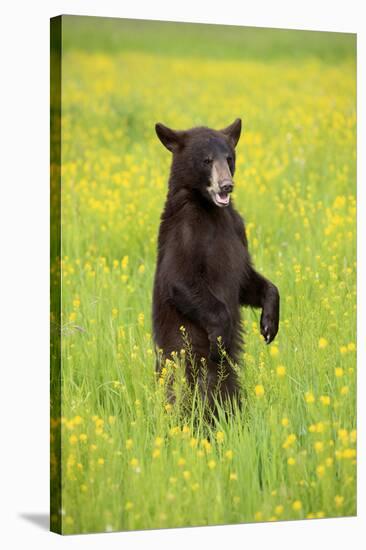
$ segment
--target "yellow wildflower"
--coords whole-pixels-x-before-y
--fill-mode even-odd
[[[314,444],[314,448],[317,453],[318,453],[322,452],[324,447],[324,443],[321,441],[316,441]]]
[[[292,433],[293,434],[289,434],[289,435],[286,439],[282,446],[282,447],[286,449],[292,445],[296,440],[297,439],[296,435]]]
[[[322,337],[319,339],[318,346],[321,350],[322,349],[326,348],[328,345],[328,340],[323,337]]]
[[[281,365],[277,367],[276,372],[278,377],[284,377],[286,373],[286,369],[285,366]]]
[[[263,385],[256,385],[255,388],[255,396],[259,398],[263,396],[265,392]]]
[[[305,393],[305,399],[306,403],[310,404],[315,402],[315,398],[313,393],[309,391]]]
[[[321,403],[325,406],[329,406],[331,401],[331,398],[328,396],[321,395],[319,399],[320,399]]]
[[[202,445],[207,453],[210,453],[212,449],[211,443],[206,439],[203,439],[201,442]]]
[[[339,429],[338,432],[338,436],[342,443],[347,443],[348,439],[348,431],[345,429]]]
[[[351,459],[356,457],[356,450],[351,448],[348,448],[343,451],[343,457],[347,459]]]
[[[344,497],[340,495],[336,495],[334,498],[335,503],[336,507],[337,508],[341,508],[344,502]]]
[[[128,256],[124,256],[121,262],[121,265],[122,269],[126,269],[127,268],[129,259]]]

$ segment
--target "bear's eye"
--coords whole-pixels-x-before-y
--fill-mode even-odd
[[[210,165],[211,165],[213,161],[213,159],[209,157],[206,157],[203,162],[205,163],[203,164]]]
[[[227,162],[230,163],[232,163],[233,159],[231,156],[228,156],[227,158]]]

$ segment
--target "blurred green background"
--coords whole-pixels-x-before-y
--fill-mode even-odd
[[[316,58],[327,62],[338,63],[344,59],[355,60],[356,46],[356,34],[264,28],[156,21],[91,17],[63,16],[65,23],[63,37],[64,52],[71,49],[94,52],[114,53],[127,50],[167,56],[194,57],[217,59],[258,60],[263,62],[281,58],[293,61],[309,58]]]

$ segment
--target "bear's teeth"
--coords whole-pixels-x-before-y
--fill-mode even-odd
[[[216,199],[218,203],[223,204],[225,205],[229,203],[229,195],[226,193],[217,193],[216,195]]]

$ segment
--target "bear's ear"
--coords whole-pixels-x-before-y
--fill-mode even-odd
[[[240,137],[242,127],[242,123],[240,118],[237,118],[232,124],[225,128],[221,130],[220,130],[232,143],[235,148],[236,146]]]
[[[169,128],[160,123],[156,123],[155,127],[156,133],[163,145],[169,150],[174,153],[183,146],[184,132],[180,131],[176,131]]]

